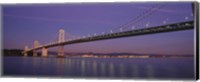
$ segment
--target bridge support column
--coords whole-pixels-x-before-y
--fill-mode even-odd
[[[61,43],[65,41],[65,31],[62,29],[59,30],[59,35],[58,42]],[[64,45],[62,44],[60,44],[58,51],[58,57],[64,57]]]
[[[39,42],[36,40],[35,39],[34,44],[33,56],[37,56],[37,53],[35,49],[39,46]]]
[[[37,54],[36,50],[33,50],[33,56],[36,57],[37,55]]]
[[[28,53],[26,52],[24,52],[24,56],[28,56]]]
[[[60,45],[62,46],[59,46],[58,53],[58,57],[64,57],[64,45]]]
[[[48,55],[48,49],[46,48],[42,48],[42,55],[43,57],[47,57]]]
[[[28,52],[27,51],[29,50],[28,46],[25,46],[24,51],[25,52],[21,52],[25,55],[23,56],[28,56]]]

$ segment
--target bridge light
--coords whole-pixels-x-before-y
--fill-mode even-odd
[[[191,16],[193,16],[193,13],[191,13]]]
[[[189,18],[186,16],[185,19],[186,20]]]
[[[148,25],[150,24],[146,24],[146,27],[150,26]]]
[[[169,24],[167,27],[166,25],[166,28],[170,28]]]
[[[166,24],[166,21],[163,21],[163,24]]]
[[[150,22],[149,21],[146,25],[146,27],[149,27]]]
[[[122,30],[124,29],[120,28],[120,32],[124,31]]]
[[[111,33],[114,33],[112,32],[114,31],[110,30]]]
[[[190,24],[188,23],[184,24],[187,26],[190,26]]]
[[[135,29],[135,26],[132,26],[132,30]]]
[[[88,34],[88,37],[90,37],[90,34]]]
[[[148,27],[148,24],[146,24],[146,27]]]

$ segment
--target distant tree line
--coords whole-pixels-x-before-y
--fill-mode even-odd
[[[24,50],[16,49],[4,49],[2,53],[4,57],[5,56],[23,56],[22,51]]]
[[[72,56],[80,56],[84,55],[97,56],[108,56],[112,57],[119,56],[148,56],[152,58],[153,57],[159,58],[159,57],[163,58],[161,57],[192,57],[195,55],[188,55],[190,54],[186,55],[168,55],[154,54],[144,54],[130,53],[94,53],[91,52],[87,53],[65,53],[65,55],[69,57]],[[16,49],[4,49],[2,52],[3,56],[24,56],[24,54],[22,54],[22,51],[24,50]],[[50,52],[52,51],[48,52],[49,54],[53,55],[57,55],[57,52]],[[33,52],[28,52],[28,56],[33,56]],[[37,55],[40,56],[41,56],[41,52],[38,52]]]
[[[16,49],[4,49],[2,52],[3,56],[23,56],[25,55],[21,52],[24,50]],[[33,52],[29,52],[28,55],[29,56],[33,56]],[[38,53],[38,56],[42,55],[40,54],[42,53]]]

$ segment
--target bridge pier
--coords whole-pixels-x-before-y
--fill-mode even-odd
[[[26,52],[24,52],[24,56],[28,56],[28,53]]]
[[[25,46],[24,51],[25,52],[21,52],[25,55],[23,56],[28,56],[28,52],[27,51],[29,50],[28,46]]]
[[[42,55],[43,57],[47,57],[48,55],[48,49],[44,47],[43,49],[42,47]]]
[[[33,56],[36,57],[37,55],[37,53],[35,49],[39,46],[39,42],[36,40],[35,39],[34,43]]]
[[[59,46],[58,53],[58,57],[64,57],[64,45],[60,45],[62,46]]]
[[[36,50],[33,50],[33,56],[36,57],[37,55],[37,54]]]

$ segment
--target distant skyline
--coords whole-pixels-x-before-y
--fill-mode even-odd
[[[98,3],[72,4],[45,4],[41,5],[37,4],[33,5],[29,4],[25,5],[3,5],[2,9],[3,23],[3,49],[24,49],[25,46],[33,47],[34,40],[38,40],[40,44],[43,44],[58,40],[58,30],[62,28],[65,30],[66,36],[66,40],[73,37],[92,35],[96,34],[98,35],[102,33],[102,32],[109,33],[112,28],[114,32],[120,31],[116,28],[134,18],[150,8],[158,4],[162,4],[164,3],[144,3],[135,2],[133,3]],[[179,54],[177,55],[186,54],[194,55],[194,30],[187,30],[183,31],[180,31],[163,33],[146,35],[136,36],[105,40],[73,44],[69,45],[65,45],[65,52],[87,52],[104,53],[121,52],[136,53],[153,54],[151,53],[160,54]],[[162,25],[165,20],[166,24],[171,23],[181,22],[189,20],[193,20],[191,2],[170,2],[153,15],[139,22],[140,26],[135,25],[135,29],[146,28],[145,25],[154,26]],[[58,47],[54,47],[49,49],[49,51],[57,51]],[[131,29],[131,27],[125,29]]]

